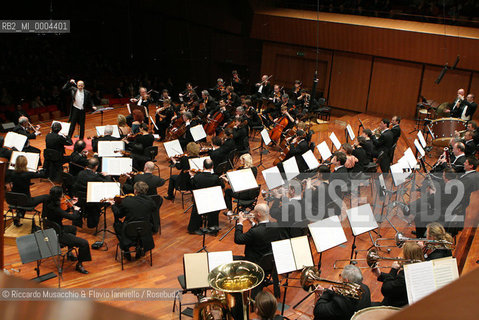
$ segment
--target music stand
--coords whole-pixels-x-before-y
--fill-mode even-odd
[[[362,123],[361,119],[358,118],[360,125],[358,127],[358,134],[357,134],[359,137],[360,133],[360,129],[363,128],[363,131],[365,127],[364,126],[363,121]]]
[[[263,146],[268,145],[272,142],[271,141],[267,129],[263,129],[260,133],[261,137],[260,146],[254,149],[253,150],[253,151],[259,149],[260,149],[260,162],[258,166],[259,167],[263,166],[261,167],[265,168],[263,164],[263,154],[267,154],[270,152]]]
[[[223,210],[227,208],[224,198],[223,193],[221,186],[213,186],[215,187],[204,188],[200,189],[192,190],[194,202],[195,207],[196,205],[197,212],[202,218],[204,227],[208,226],[207,225],[207,213],[211,213]],[[202,240],[202,248],[196,252],[204,251],[208,253],[205,240],[206,232],[202,232],[203,239]],[[211,199],[215,199],[215,201],[211,201]]]
[[[351,208],[346,211],[349,223],[351,227],[353,238],[353,242],[351,252],[350,259],[353,259],[354,254],[356,247],[356,237],[364,233],[369,233],[370,238],[372,242],[372,246],[374,246],[374,241],[370,232],[378,228],[378,225],[376,221],[370,204],[365,204],[360,206]]]
[[[37,276],[31,280],[42,282],[53,278],[57,276],[54,272],[51,272],[40,276],[40,270],[41,260],[51,257],[55,257],[61,254],[60,247],[55,229],[47,229],[45,230],[40,230],[34,233],[19,237],[16,240],[16,244],[23,264],[36,261],[37,265],[35,269]],[[62,271],[58,261],[54,258],[55,263],[59,274],[59,278],[58,287],[60,287],[60,283]]]
[[[101,126],[103,126],[103,115],[104,111],[106,111],[114,109],[113,107],[102,107],[98,108],[90,114],[94,114],[99,113],[101,114]]]

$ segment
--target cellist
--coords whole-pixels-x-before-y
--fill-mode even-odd
[[[207,117],[207,118],[209,122],[214,121],[216,126],[215,130],[216,134],[217,134],[223,130],[226,124],[228,124],[231,117],[231,116],[227,109],[225,99],[220,99],[219,102],[217,109],[213,110]],[[219,115],[222,114],[222,117]]]

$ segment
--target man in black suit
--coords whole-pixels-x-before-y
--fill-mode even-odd
[[[79,193],[86,195],[88,182],[107,182],[112,180],[110,178],[96,172],[98,168],[99,164],[98,157],[89,159],[87,167],[79,173],[75,182],[73,186],[73,191],[76,196],[80,195]],[[85,208],[85,212],[87,216],[87,224],[88,228],[95,228],[98,224],[101,210],[102,206],[100,203],[86,203]]]
[[[446,112],[449,112],[451,117],[457,118],[461,118],[462,113],[466,104],[465,95],[465,90],[461,88],[457,92],[457,96],[452,105],[452,107],[450,110],[446,110]]]
[[[187,111],[187,112],[183,113],[183,118],[185,122],[186,129],[185,134],[181,137],[179,139],[181,145],[183,149],[191,142],[195,142],[190,131],[191,128],[194,127],[199,124],[196,120],[193,120],[193,116],[191,112]]]
[[[476,152],[477,148],[477,146],[473,138],[473,132],[471,131],[466,131],[466,132],[464,136],[465,153],[466,157],[470,156],[474,156]]]
[[[272,91],[272,87],[271,84],[268,79],[269,79],[268,75],[263,75],[261,79],[261,82],[257,83],[256,84],[256,91],[253,97],[253,102],[256,107],[258,110],[261,106],[262,99],[263,99],[269,96],[270,92]]]
[[[75,177],[76,177],[81,170],[88,165],[88,159],[87,157],[88,151],[84,149],[86,148],[86,143],[82,140],[77,140],[74,145],[74,149],[72,153],[69,158],[69,173]]]
[[[463,108],[461,115],[461,119],[467,121],[471,120],[477,108],[477,103],[474,102],[474,98],[475,98],[474,94],[468,94],[466,98],[466,101]]]
[[[144,173],[135,175],[132,179],[130,179],[123,185],[124,193],[130,193],[133,191],[133,187],[135,183],[140,181],[145,182],[148,186],[148,190],[147,195],[158,195],[157,188],[162,186],[165,184],[165,180],[160,177],[153,174],[155,168],[155,164],[151,161],[147,161],[144,167]]]
[[[101,141],[119,141],[121,138],[114,137],[112,136],[113,132],[113,126],[109,125],[106,125],[104,131],[104,135],[99,137],[93,138],[92,141],[92,149],[94,152],[98,152],[98,142]]]
[[[372,162],[375,154],[374,150],[374,146],[372,141],[371,138],[373,135],[372,131],[369,129],[364,129],[361,134],[362,135],[359,136],[364,137],[365,140],[362,146],[366,152],[369,162]]]
[[[154,215],[157,210],[155,202],[147,195],[148,190],[148,186],[145,182],[139,181],[134,184],[134,196],[125,197],[120,204],[111,206],[115,217],[114,228],[122,250],[127,250],[134,245],[133,241],[126,236],[124,232],[125,227],[129,222],[140,221],[145,221],[150,223],[153,232],[154,219]],[[155,247],[153,239],[151,236],[146,236],[141,239],[144,250],[149,251]],[[137,251],[135,258],[137,259],[145,253],[143,251]],[[125,256],[127,260],[131,260],[131,257],[128,252]],[[123,221],[119,220],[123,218]]]
[[[228,158],[228,153],[226,153],[224,149],[220,147],[224,144],[220,137],[216,136],[215,135],[212,139],[213,149],[208,152],[211,159],[212,159],[214,166],[215,169],[217,169],[219,164],[226,162]]]
[[[342,295],[331,290],[318,286],[315,291],[316,295],[316,301],[314,309],[314,320],[327,319],[350,319],[355,312],[371,306],[371,302],[370,291],[367,285],[362,282],[363,278],[361,271],[357,266],[351,265],[346,265],[341,274],[341,282],[357,284],[362,292],[360,299],[356,299]]]
[[[292,140],[290,144],[290,149],[288,153],[285,158],[285,160],[295,157],[298,167],[299,171],[302,173],[306,172],[309,168],[307,164],[302,155],[309,150],[309,145],[306,139],[306,134],[303,130],[299,129],[296,136]]]
[[[391,120],[391,131],[393,134],[393,145],[396,144],[401,134],[400,124],[401,118],[397,116],[393,116]]]
[[[70,92],[72,100],[71,102],[70,115],[69,119],[70,125],[68,136],[71,138],[75,130],[76,124],[80,126],[79,140],[84,140],[85,124],[85,120],[86,108],[91,108],[96,111],[96,108],[93,104],[92,97],[91,93],[87,90],[84,89],[85,85],[81,80],[76,83],[74,79],[72,79],[63,86],[63,90]]]
[[[200,104],[204,104],[204,108],[203,113],[205,114],[209,114],[215,110],[216,110],[216,105],[217,107],[216,101],[209,93],[207,90],[203,90],[202,92],[201,90],[202,99],[200,100]]]
[[[208,230],[201,230],[202,221],[195,204],[192,210],[188,227],[188,232],[191,234],[199,234],[201,235],[205,232],[216,234],[220,230],[218,217],[219,211],[207,213],[207,226]],[[214,173],[212,160],[206,159],[204,162],[204,170],[195,174],[191,173],[192,175],[192,183],[193,189],[200,189],[218,186],[224,187],[223,181]]]
[[[23,135],[27,137],[27,140],[22,151],[27,152],[37,153],[41,153],[40,149],[37,148],[30,145],[29,140],[33,140],[42,133],[39,130],[38,132],[39,126],[35,126],[35,131],[30,133],[28,129],[29,125],[29,121],[27,117],[21,116],[18,120],[18,124],[14,127],[13,132]]]
[[[355,165],[352,170],[354,172],[362,172],[364,171],[364,167],[369,164],[370,160],[364,146],[366,143],[366,139],[362,136],[358,136],[358,143],[354,148],[352,152],[352,155],[356,157],[358,161]]]
[[[46,149],[50,149],[58,151],[62,156],[65,154],[65,146],[69,146],[73,144],[71,139],[68,137],[63,136],[65,135],[60,134],[62,127],[61,123],[57,122],[55,122],[54,124],[53,122],[51,129],[52,131],[46,135]]]
[[[451,162],[451,166],[457,173],[461,173],[465,172],[464,169],[464,164],[466,160],[465,149],[465,145],[461,142],[455,142],[453,145],[453,153],[450,160]],[[444,160],[441,161],[445,161],[445,158]]]
[[[474,143],[475,141],[476,146],[479,146],[479,132],[478,127],[476,121],[470,120],[467,125],[467,130],[472,131],[473,137]]]
[[[245,120],[244,117],[237,115],[234,120],[235,122],[233,129],[233,139],[235,143],[237,151],[244,151],[248,152],[249,150],[249,145],[248,126],[242,122]],[[243,108],[239,107],[237,108],[243,111]]]
[[[384,119],[380,122],[379,129],[381,130],[381,134],[378,139],[373,135],[371,138],[374,146],[378,152],[377,157],[379,160],[379,164],[383,173],[389,173],[390,165],[392,159],[390,159],[390,154],[392,147],[394,143],[394,134],[388,129],[389,125],[389,120]]]
[[[464,163],[465,172],[461,175],[459,179],[464,183],[465,197],[465,209],[469,205],[471,193],[479,190],[479,172],[477,172],[478,160],[474,157],[467,157]]]

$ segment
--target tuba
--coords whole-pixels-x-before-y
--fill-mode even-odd
[[[355,283],[345,282],[338,282],[320,278],[320,273],[316,267],[305,267],[301,273],[300,282],[304,290],[308,291],[320,282],[330,283],[333,284],[332,289],[337,294],[347,297],[355,299],[360,299],[363,293],[361,288],[359,284]]]
[[[264,280],[264,272],[262,268],[256,264],[248,261],[236,261],[218,266],[209,273],[208,278],[209,285],[215,290],[211,296],[200,301],[195,307],[193,314],[193,320],[228,319],[249,319],[248,297],[247,296],[249,291],[259,285]]]

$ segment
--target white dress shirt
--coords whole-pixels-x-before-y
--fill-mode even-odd
[[[77,90],[76,92],[74,101],[73,106],[78,109],[80,110],[84,110],[84,91]]]

